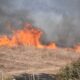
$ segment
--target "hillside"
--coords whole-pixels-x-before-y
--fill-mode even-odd
[[[2,47],[0,49],[0,71],[1,71],[6,74],[12,74],[10,75],[14,74],[27,73],[46,73],[55,74],[57,73],[59,69],[72,62],[73,61],[77,60],[80,56],[80,54],[78,53],[73,52],[75,51],[69,51],[62,49],[52,49],[54,50],[48,49],[40,49],[32,47],[25,47],[21,46],[23,47],[12,48]]]

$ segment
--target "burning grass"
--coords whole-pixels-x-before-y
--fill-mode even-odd
[[[0,35],[1,36],[0,39],[0,47],[5,46],[10,48],[14,47],[23,46],[33,46],[37,48],[44,48],[51,49],[55,49],[60,48],[55,44],[57,43],[51,42],[47,45],[48,44],[44,45],[42,44],[40,40],[41,37],[43,33],[41,29],[33,27],[32,26],[31,24],[27,23],[24,24],[23,22],[24,26],[23,25],[24,28],[23,29],[12,31],[13,33],[10,37],[6,35]],[[66,50],[74,50],[76,52],[80,52],[80,44],[75,46],[73,47],[75,48],[66,48]]]
[[[14,31],[13,30],[13,35],[10,37],[9,37],[6,35],[0,37],[0,69],[3,73],[13,75],[11,74],[27,73],[45,73],[56,74],[59,70],[61,68],[68,64],[70,64],[73,60],[73,62],[77,60],[79,57],[80,59],[80,54],[77,53],[80,53],[80,45],[78,45],[73,48],[59,48],[55,43],[51,43],[47,45],[45,45],[41,44],[40,39],[43,32],[40,29],[34,28],[29,24],[27,24],[23,27],[25,28],[20,30]]]
[[[13,33],[12,37],[9,38],[7,35],[4,35],[0,37],[0,46],[3,46],[14,47],[22,45],[27,46],[34,46],[38,48],[56,48],[56,47],[55,43],[49,44],[50,45],[45,45],[41,44],[40,39],[43,32],[39,29],[34,27],[31,27],[33,26],[27,23],[23,26],[25,27],[21,30],[13,31]]]

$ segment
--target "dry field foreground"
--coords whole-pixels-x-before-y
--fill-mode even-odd
[[[29,47],[25,47],[11,48],[2,47],[1,49],[0,47],[0,71],[6,74],[12,74],[10,75],[14,74],[27,73],[34,73],[34,74],[38,73],[42,73],[55,74],[57,73],[59,69],[72,62],[73,61],[77,60],[80,56],[80,54],[79,53],[75,53],[72,51],[68,51],[61,49],[52,50],[44,49],[38,49],[31,47],[33,48]]]

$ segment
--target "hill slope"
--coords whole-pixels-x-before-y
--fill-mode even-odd
[[[80,56],[80,54],[75,53],[72,51],[67,51],[63,49],[47,50],[49,49],[38,49],[31,47],[26,47],[10,48],[9,48],[4,47],[0,48],[0,70],[4,72],[3,73],[11,74],[26,73],[24,72],[31,73],[46,73],[50,74],[48,73],[53,74],[51,73],[56,74],[60,68],[64,67],[64,65],[71,63],[73,61],[77,60]]]

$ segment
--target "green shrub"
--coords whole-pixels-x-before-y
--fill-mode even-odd
[[[65,67],[64,69],[61,69],[57,76],[57,80],[80,80],[80,59],[70,65]]]

